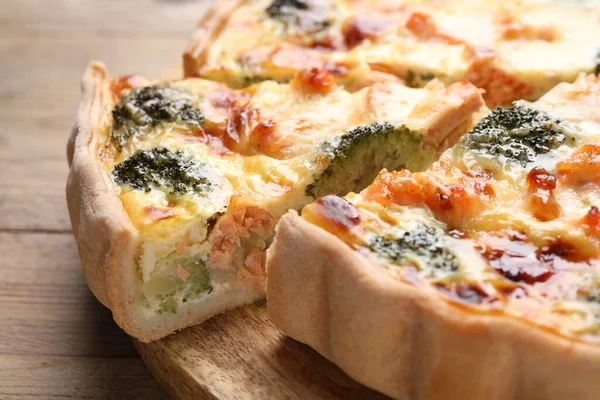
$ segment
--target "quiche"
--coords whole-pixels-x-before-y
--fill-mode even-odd
[[[378,0],[233,0],[217,2],[201,21],[184,55],[185,76],[198,76],[227,83],[235,88],[266,79],[288,82],[301,69],[316,67],[329,71],[338,83],[350,90],[361,88],[375,81],[400,80],[413,87],[421,87],[435,77],[447,84],[467,79],[485,91],[485,98],[489,107],[507,104],[520,99],[534,100],[560,82],[574,80],[578,73],[597,71],[600,28],[600,6],[591,2],[573,2],[542,0],[461,0],[457,1],[417,0],[390,1]]]
[[[374,84],[351,93],[338,86],[329,72],[320,69],[300,70],[289,83],[266,81],[237,90],[213,81],[196,78],[155,82],[136,75],[111,79],[102,63],[91,63],[83,78],[83,99],[68,150],[71,168],[67,186],[68,206],[88,284],[100,301],[112,310],[115,320],[126,332],[146,342],[201,321],[218,312],[263,298],[265,250],[271,241],[277,219],[289,209],[297,209],[324,195],[363,189],[382,168],[424,170],[476,122],[485,112],[479,88],[463,82],[446,86],[436,81],[421,89],[409,88],[399,83]]]
[[[358,381],[396,398],[488,399],[492,398],[557,399],[597,399],[600,393],[600,149],[600,76],[581,74],[573,84],[561,83],[534,103],[519,101],[491,112],[425,171],[382,171],[370,186],[358,193],[324,196],[303,208],[300,215],[291,211],[280,220],[274,242],[267,255],[267,307],[273,322],[288,335],[315,348]]]

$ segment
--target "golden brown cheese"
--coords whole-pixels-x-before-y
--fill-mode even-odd
[[[409,88],[399,83],[378,83],[355,92],[348,92],[336,84],[330,73],[323,69],[301,71],[287,84],[267,81],[239,90],[231,89],[221,83],[195,78],[177,81],[151,82],[137,76],[118,78],[106,84],[106,94],[111,100],[106,107],[98,151],[98,155],[119,186],[120,199],[139,235],[136,265],[140,288],[140,300],[148,309],[160,312],[176,312],[179,304],[233,290],[262,291],[264,286],[264,252],[271,238],[276,220],[290,208],[299,209],[313,199],[307,188],[316,182],[332,162],[340,144],[352,145],[352,140],[371,140],[368,136],[346,139],[345,135],[354,130],[385,129],[394,129],[395,135],[411,136],[415,155],[398,146],[395,158],[415,161],[412,165],[424,165],[467,131],[478,118],[483,101],[477,88],[467,83],[457,83],[446,88],[439,82],[433,82],[423,89]],[[190,190],[160,182],[183,175],[201,189]],[[156,167],[130,168],[128,163],[134,160],[145,160]],[[187,163],[185,169],[173,170],[171,157],[179,157]],[[356,186],[364,174],[370,181],[366,167],[360,164],[355,171]],[[159,183],[144,187],[144,179],[158,179]],[[199,281],[203,292],[196,293]]]
[[[600,7],[592,3],[583,3],[538,0],[482,1],[413,1],[271,0],[239,1],[208,43],[204,33],[193,41],[184,57],[187,76],[199,76],[224,82],[235,87],[245,86],[258,80],[273,79],[282,82],[289,81],[298,70],[315,67],[327,70],[338,82],[353,90],[379,80],[402,80],[411,86],[421,87],[435,77],[446,83],[467,79],[486,91],[485,96],[488,106],[493,107],[519,99],[536,99],[560,81],[573,81],[579,72],[593,72],[597,64]]]
[[[333,233],[366,257],[374,258],[400,279],[436,292],[462,307],[483,312],[503,313],[526,320],[563,335],[593,341],[600,339],[600,191],[597,172],[600,161],[600,77],[581,75],[574,84],[561,84],[535,103],[519,102],[520,111],[510,114],[506,111],[493,112],[426,171],[413,173],[403,170],[394,172],[382,171],[373,183],[359,194],[351,194],[345,197],[327,196],[304,208],[302,214],[305,219]],[[500,127],[489,122],[501,118],[516,118],[521,118],[512,128],[510,140],[503,141]],[[526,135],[537,135],[534,142],[527,142]],[[533,122],[526,119],[532,114],[539,118]]]

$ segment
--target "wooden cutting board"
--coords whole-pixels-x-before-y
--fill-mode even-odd
[[[174,399],[182,400],[212,398],[225,399],[271,399],[275,398],[322,399],[385,399],[388,398],[359,384],[350,378],[336,366],[309,347],[285,336],[269,321],[264,301],[257,304],[248,306],[217,316],[198,326],[186,329],[178,333],[148,344],[135,341],[138,351],[153,374]]]

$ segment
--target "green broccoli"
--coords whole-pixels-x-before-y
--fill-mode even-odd
[[[267,14],[272,17],[279,17],[283,16],[291,10],[308,10],[309,6],[306,0],[274,0],[266,9]]]
[[[166,312],[169,312],[175,314],[177,313],[178,303],[176,298],[172,295],[167,295],[163,296],[159,296],[160,300],[159,306],[157,310],[158,314],[162,314]]]
[[[426,168],[434,159],[437,152],[432,148],[423,148],[421,135],[412,132],[404,126],[395,126],[389,123],[378,122],[370,125],[358,127],[337,138],[325,143],[323,147],[323,156],[329,160],[327,167],[316,177],[314,182],[307,186],[305,194],[314,198],[329,194],[344,195],[350,191],[358,191],[370,184],[382,168],[394,169],[403,168],[418,170]]]
[[[435,78],[435,74],[428,72],[419,72],[415,73],[413,70],[409,70],[405,78],[404,78],[408,87],[415,88],[423,88],[427,83]]]
[[[592,303],[600,304],[600,287],[596,286],[584,291],[584,295],[582,298],[584,301]]]
[[[204,174],[208,167],[180,150],[174,151],[161,147],[148,150],[139,150],[126,160],[116,165],[112,172],[115,182],[120,185],[127,185],[134,189],[148,192],[153,189],[162,189],[173,195],[177,195],[189,193],[204,193],[211,189],[212,184]]]
[[[176,122],[191,127],[198,127],[203,123],[204,119],[202,112],[193,105],[193,96],[181,88],[158,85],[131,89],[129,93],[122,98],[112,111],[114,123],[111,133],[111,140],[118,150],[122,149],[131,138],[148,133],[149,129],[164,123]]]
[[[561,121],[553,118],[544,112],[523,106],[515,103],[510,108],[498,108],[478,123],[465,137],[463,141],[464,147],[477,151],[482,154],[497,157],[501,157],[510,162],[518,163],[524,166],[535,160],[537,155],[546,153],[564,144],[574,145],[575,138],[567,134],[561,126]]]
[[[321,4],[308,0],[274,0],[265,10],[266,14],[271,18],[279,20],[287,27],[294,27],[299,28],[306,33],[322,31],[331,25],[332,22],[326,14],[327,9],[332,5],[328,2]]]
[[[413,265],[426,272],[428,276],[433,276],[455,272],[459,270],[459,263],[455,254],[450,251],[443,243],[444,232],[438,228],[419,224],[414,228],[405,232],[398,237],[388,238],[381,236],[377,236],[369,241],[369,247],[372,251],[381,256],[390,260],[395,264],[402,265]]]
[[[183,302],[196,298],[205,293],[211,293],[214,289],[211,283],[211,277],[206,264],[196,257],[188,262],[187,268],[190,273],[190,276],[187,281],[191,284],[189,289],[183,298]]]
[[[184,303],[197,298],[206,293],[211,293],[214,289],[211,283],[211,275],[206,265],[200,258],[191,256],[179,256],[174,252],[158,262],[156,268],[158,272],[154,277],[144,284],[142,291],[146,296],[155,296],[159,301],[158,313],[169,312],[176,313],[178,306],[177,294],[182,293],[181,301]],[[185,269],[190,275],[184,280],[180,279],[178,273],[179,267]]]

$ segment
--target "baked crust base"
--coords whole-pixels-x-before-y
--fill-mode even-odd
[[[103,64],[93,61],[88,67],[83,77],[82,86],[83,98],[67,148],[70,170],[66,190],[67,203],[73,230],[82,263],[87,284],[102,304],[111,309],[115,320],[126,332],[144,342],[152,341],[189,326],[195,325],[222,311],[253,302],[264,296],[261,291],[242,291],[233,289],[219,295],[206,299],[201,303],[189,302],[179,307],[177,314],[168,313],[158,314],[151,313],[135,300],[137,296],[137,279],[135,275],[134,256],[139,234],[131,222],[118,196],[119,190],[96,153],[102,119],[110,102],[109,80],[107,71]]]
[[[498,314],[478,313],[468,308],[453,304],[432,292],[393,279],[384,269],[353,251],[335,236],[305,221],[294,212],[290,212],[279,221],[274,242],[267,253],[267,309],[274,323],[286,334],[309,345],[336,364],[357,381],[393,397],[403,399],[599,399],[600,392],[600,349],[597,345],[564,338],[521,320]]]

